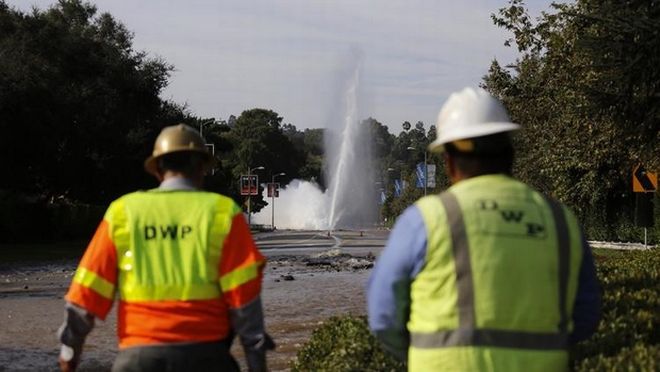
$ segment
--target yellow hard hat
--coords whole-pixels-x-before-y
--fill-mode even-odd
[[[152,175],[157,175],[158,169],[157,161],[160,156],[177,152],[195,152],[204,155],[207,169],[213,165],[215,161],[212,155],[208,151],[204,140],[198,132],[191,127],[184,124],[179,124],[163,128],[155,142],[152,154],[144,163],[145,170]]]

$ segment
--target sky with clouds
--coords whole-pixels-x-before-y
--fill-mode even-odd
[[[493,25],[489,15],[506,5],[506,0],[246,0],[239,1],[220,0],[92,0],[100,12],[109,12],[134,33],[134,47],[159,57],[176,67],[162,98],[187,104],[192,114],[224,120],[231,114],[238,116],[243,110],[257,107],[272,109],[299,128],[320,128],[337,119],[337,97],[353,55],[360,55],[360,116],[373,117],[390,127],[390,132],[399,133],[402,121],[433,123],[442,103],[452,92],[467,86],[477,86],[494,57],[505,63],[514,61],[516,49],[504,47],[503,42],[510,35]],[[54,4],[56,0],[8,0],[8,4],[27,11],[32,6],[44,8]],[[529,0],[528,6],[532,15],[549,9],[550,0]]]

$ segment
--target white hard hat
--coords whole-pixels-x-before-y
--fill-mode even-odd
[[[437,122],[437,138],[429,146],[429,151],[440,152],[444,151],[444,144],[459,140],[484,136],[497,133],[518,130],[520,126],[511,122],[509,117],[502,103],[483,89],[467,87],[460,91],[452,94],[440,110]]]

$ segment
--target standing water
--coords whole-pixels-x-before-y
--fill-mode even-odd
[[[332,230],[338,228],[359,228],[369,226],[377,220],[377,205],[371,161],[371,141],[369,127],[359,121],[361,56],[354,52],[350,67],[341,82],[341,92],[338,105],[341,109],[333,115],[335,117],[329,121],[324,133],[325,145],[326,178],[328,182],[328,189],[323,193],[316,184],[305,181],[295,180],[280,192],[280,197],[275,200],[275,225],[279,228]],[[265,198],[269,204],[252,218],[255,223],[267,225],[271,225],[271,199]]]

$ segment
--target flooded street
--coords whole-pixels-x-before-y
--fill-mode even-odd
[[[297,276],[295,281],[281,282],[277,283],[267,279],[264,288],[264,305],[266,314],[266,321],[268,330],[274,338],[278,346],[276,352],[269,354],[270,367],[276,370],[286,370],[291,360],[305,341],[309,338],[311,331],[331,316],[345,314],[365,314],[365,301],[364,288],[368,275],[368,271],[363,270],[356,272],[330,272],[308,273]]]
[[[285,232],[258,234],[255,239],[268,260],[264,276],[262,295],[267,329],[277,344],[276,351],[269,353],[269,365],[272,371],[287,371],[298,351],[309,338],[313,330],[331,316],[351,314],[365,315],[365,288],[375,256],[379,255],[388,233],[379,230],[366,232],[335,232],[332,236],[319,232]],[[61,260],[56,261],[15,264],[0,263],[0,312],[2,327],[0,334],[0,371],[57,371],[58,342],[55,334],[63,319],[63,298],[76,268],[77,260]],[[116,319],[114,309],[105,322],[99,321],[87,340],[80,371],[109,371],[117,351],[115,331]],[[641,249],[640,245],[630,247],[614,243],[590,242],[594,247],[622,249]],[[244,368],[242,352],[236,340],[232,352]]]
[[[287,371],[291,361],[316,327],[329,317],[337,315],[365,313],[365,288],[374,256],[380,252],[387,232],[339,232],[332,239],[320,233],[285,233],[257,236],[257,242],[268,259],[263,284],[263,299],[267,329],[277,344],[277,351],[269,353],[269,367],[275,371]],[[63,319],[63,297],[75,271],[77,260],[64,260],[53,262],[36,262],[17,265],[0,264],[0,314],[3,326],[0,335],[0,371],[56,371],[58,348],[56,333]],[[117,352],[115,331],[116,319],[114,309],[104,322],[98,322],[86,342],[80,371],[108,371]],[[237,340],[232,351],[243,366],[242,355]]]

